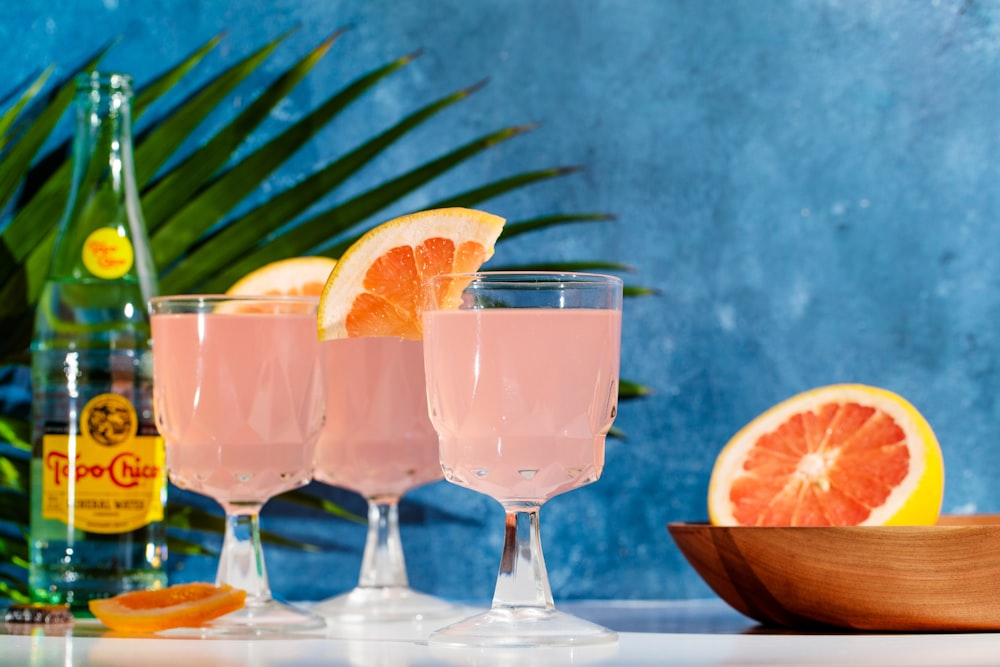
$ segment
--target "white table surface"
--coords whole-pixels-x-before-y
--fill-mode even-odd
[[[252,638],[204,638],[191,631],[171,631],[155,637],[115,637],[92,622],[78,623],[74,628],[18,634],[9,627],[0,631],[0,665],[23,667],[157,667],[176,664],[188,667],[295,667],[346,666],[409,667],[437,665],[476,665],[530,667],[534,665],[596,665],[735,666],[814,665],[958,667],[972,665],[1000,665],[1000,633],[919,634],[788,633],[760,627],[716,600],[696,601],[606,601],[561,603],[556,607],[603,624],[619,632],[619,642],[612,646],[546,649],[456,649],[427,646],[425,636],[439,625],[383,624],[362,629],[354,625],[295,635],[268,635]]]

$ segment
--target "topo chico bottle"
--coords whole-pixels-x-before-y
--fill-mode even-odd
[[[55,240],[50,270],[38,302],[32,346],[33,446],[31,463],[30,588],[35,601],[85,607],[88,599],[112,596],[128,590],[163,587],[166,583],[164,506],[166,498],[165,448],[155,429],[152,412],[152,364],[147,299],[156,293],[156,279],[139,203],[132,160],[130,118],[131,81],[127,75],[87,73],[77,79],[72,188]]]

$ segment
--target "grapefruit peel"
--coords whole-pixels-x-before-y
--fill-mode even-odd
[[[211,620],[243,608],[247,592],[224,584],[218,586],[206,583],[176,584],[164,589],[132,591],[109,598],[90,600],[88,606],[92,614],[106,626],[116,631],[136,633],[156,632],[179,627],[197,627]]]

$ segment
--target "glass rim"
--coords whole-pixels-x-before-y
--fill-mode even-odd
[[[119,72],[100,70],[92,70],[77,74],[74,81],[79,89],[92,89],[104,87],[115,89],[125,89],[131,92],[133,85],[133,79],[131,75]]]
[[[604,285],[622,285],[623,281],[620,277],[608,274],[585,272],[553,271],[502,270],[500,271],[481,271],[438,274],[429,278],[429,282],[452,279],[469,280],[470,284],[477,283],[495,285],[518,284],[553,285],[557,284]]]
[[[215,294],[183,294],[181,295],[162,295],[149,298],[147,304],[150,311],[160,304],[187,304],[197,306],[205,306],[229,302],[244,303],[261,302],[279,304],[297,304],[318,305],[320,296],[296,295],[237,295]]]
[[[281,301],[294,302],[301,301],[306,302],[319,301],[320,296],[302,295],[268,294],[260,295],[238,294],[187,294],[161,295],[150,297],[149,302],[207,301],[217,301],[228,300],[235,301],[258,300],[283,302]]]

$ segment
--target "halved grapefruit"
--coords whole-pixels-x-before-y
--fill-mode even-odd
[[[273,295],[302,296],[319,296],[331,272],[336,264],[336,260],[322,256],[303,256],[279,260],[267,264],[245,275],[230,287],[226,293],[232,295],[260,296]]]
[[[714,525],[753,526],[934,525],[940,513],[944,486],[943,456],[929,423],[908,401],[888,390],[857,384],[842,384],[816,388],[788,399],[755,418],[729,441],[715,462],[709,486],[708,507],[710,520]]]

